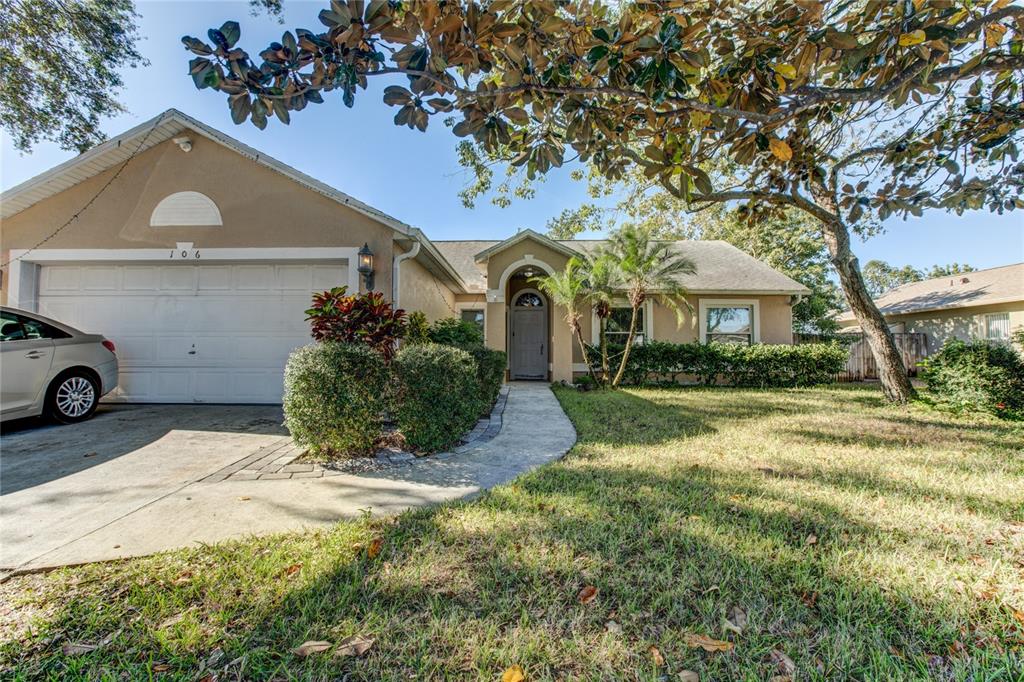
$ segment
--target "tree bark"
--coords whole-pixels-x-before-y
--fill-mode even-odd
[[[822,233],[848,303],[864,334],[875,358],[884,395],[891,402],[906,403],[916,396],[899,351],[896,346],[889,326],[868,292],[861,275],[857,259],[850,247],[849,233],[840,220],[822,221]]]
[[[581,326],[578,320],[572,324],[574,334],[578,342],[584,362],[587,367],[588,374],[596,385],[598,381],[592,365],[590,361],[586,345],[583,339],[582,334]]]
[[[602,373],[602,381],[604,385],[608,385],[610,378],[610,367],[606,337],[606,333],[607,321],[605,317],[599,317],[599,340],[601,351]]]
[[[632,309],[630,326],[625,347],[618,371],[612,383],[612,388],[617,388],[621,381],[628,362],[629,357],[634,340],[638,315],[639,305],[631,305]]]

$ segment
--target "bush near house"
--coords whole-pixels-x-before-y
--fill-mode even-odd
[[[429,331],[429,324],[425,314],[421,311],[414,311],[408,314],[407,321],[407,327],[404,339],[404,343],[408,344],[425,343],[430,342]]]
[[[418,451],[435,451],[451,445],[474,424],[480,411],[480,385],[477,377],[478,369],[472,355],[467,351],[447,345],[431,343],[405,346],[397,353],[392,364],[395,383],[394,414],[398,427],[409,446]]]
[[[388,381],[387,367],[381,354],[362,344],[331,342],[323,342],[302,347],[292,353],[285,369],[283,406],[286,425],[296,443],[306,448],[316,457],[372,453],[381,431],[381,417],[386,406],[385,393]]]
[[[663,383],[675,383],[690,377],[705,385],[723,383],[734,386],[755,387],[791,387],[810,386],[830,383],[846,364],[848,349],[837,343],[827,343],[792,345],[759,344],[745,345],[716,343],[675,343],[651,341],[632,350],[624,377],[626,382],[633,385],[645,385]],[[621,348],[612,346],[609,350],[613,357],[621,353]]]
[[[305,311],[311,326],[312,337],[318,341],[332,341],[350,343],[363,343],[380,353],[386,360],[390,360],[395,351],[397,341],[405,335],[407,325],[405,311],[392,307],[380,292],[347,295],[347,287],[342,286],[320,293],[314,293],[312,307]]]
[[[435,343],[463,348],[469,346],[478,346],[484,344],[483,333],[479,326],[472,322],[466,321],[453,317],[439,319],[432,323],[428,332],[429,340]]]
[[[919,363],[921,370],[920,375],[927,383],[928,392],[938,405],[956,412],[985,412],[1007,419],[1024,419],[1024,359],[1008,345],[995,344],[980,340],[966,342],[954,338],[947,341],[937,354]]]
[[[480,404],[479,412],[483,414],[489,411],[497,397],[504,379],[507,362],[505,352],[490,349],[482,345],[473,345],[464,348],[472,357],[477,367],[477,376]]]

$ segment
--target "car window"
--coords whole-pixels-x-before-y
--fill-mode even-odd
[[[9,341],[21,340],[26,337],[18,316],[12,314],[4,311],[0,311],[0,342]]]
[[[35,319],[23,316],[17,316],[19,319],[24,330],[26,339],[53,339],[68,338],[70,335],[50,325]]]

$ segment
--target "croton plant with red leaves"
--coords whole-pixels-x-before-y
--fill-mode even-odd
[[[383,355],[389,362],[396,351],[396,342],[405,335],[407,326],[405,310],[393,308],[380,292],[368,292],[364,294],[347,294],[347,287],[342,286],[320,293],[314,293],[312,299],[313,306],[305,312],[310,323],[313,338],[318,341],[335,341],[353,343],[365,343]]]

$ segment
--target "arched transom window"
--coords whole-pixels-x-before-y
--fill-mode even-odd
[[[220,212],[214,201],[206,195],[195,191],[184,191],[169,195],[159,202],[153,211],[150,222],[150,227],[175,226],[219,226],[223,224]]]
[[[542,298],[538,294],[531,292],[525,292],[520,294],[516,297],[514,305],[517,307],[543,307],[544,303]]]

